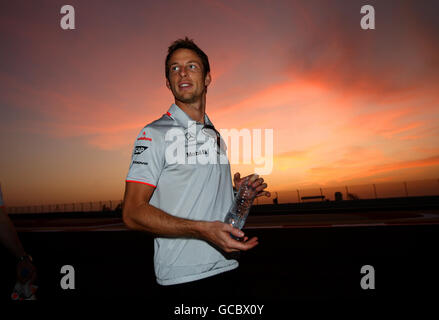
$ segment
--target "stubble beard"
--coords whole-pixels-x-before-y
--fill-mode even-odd
[[[175,94],[175,99],[184,103],[193,103],[197,101],[198,99],[198,97],[193,93],[194,94],[184,96],[182,95]]]
[[[205,91],[205,89],[198,95],[194,92],[185,95],[177,93],[175,90],[174,95],[175,99],[184,103],[188,103],[188,104],[197,102],[202,96]]]

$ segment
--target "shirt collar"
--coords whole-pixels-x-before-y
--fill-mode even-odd
[[[195,122],[195,121],[188,116],[183,110],[174,103],[173,103],[166,114],[178,122],[182,127],[187,128],[190,121]],[[212,125],[213,127],[213,123],[210,120],[206,113],[205,114],[204,116],[205,124]],[[202,125],[201,123],[197,122],[195,123]]]

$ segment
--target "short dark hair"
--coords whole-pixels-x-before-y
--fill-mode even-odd
[[[194,42],[194,41],[186,36],[184,39],[179,39],[175,41],[170,45],[168,49],[168,53],[166,57],[165,66],[165,76],[169,81],[169,71],[168,64],[171,57],[174,52],[179,49],[188,49],[194,51],[198,56],[201,60],[203,65],[203,74],[205,77],[207,73],[210,72],[210,67],[208,57]]]

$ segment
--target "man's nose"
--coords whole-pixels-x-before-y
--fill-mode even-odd
[[[182,78],[186,76],[187,76],[187,72],[186,68],[181,68],[180,71],[180,75]]]

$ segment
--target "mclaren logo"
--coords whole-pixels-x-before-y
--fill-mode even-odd
[[[143,135],[136,140],[143,140],[152,141],[152,139],[148,137],[146,137],[146,133],[145,131],[141,134]]]

